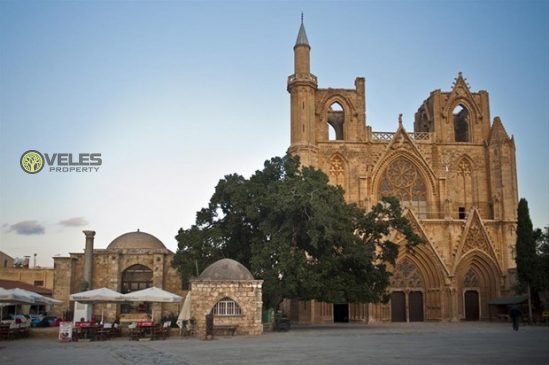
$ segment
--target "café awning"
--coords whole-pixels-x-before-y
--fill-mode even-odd
[[[82,303],[90,304],[99,303],[110,303],[123,302],[124,298],[122,294],[111,289],[107,288],[99,288],[95,289],[70,295],[70,299]]]
[[[125,301],[136,302],[154,302],[175,303],[179,303],[184,299],[180,296],[156,287],[150,287],[150,288],[128,293],[123,295]]]
[[[513,305],[520,304],[525,302],[529,299],[528,298],[525,294],[521,296],[514,296],[495,298],[488,301],[488,304],[493,305]]]

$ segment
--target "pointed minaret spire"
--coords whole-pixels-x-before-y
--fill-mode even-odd
[[[301,13],[301,22],[295,46],[293,47],[294,55],[294,73],[288,77],[288,91],[291,95],[291,145],[290,149],[291,153],[299,153],[303,166],[312,165],[316,151],[316,137],[317,135],[315,119],[315,104],[317,88],[317,77],[310,72],[310,56],[311,48],[308,41],[303,20],[303,13]]]
[[[301,23],[296,42],[295,46],[303,45],[309,47],[310,49],[310,46],[307,37],[303,21],[303,11],[301,14]]]

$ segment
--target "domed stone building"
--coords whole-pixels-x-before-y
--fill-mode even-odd
[[[214,326],[229,328],[234,327],[236,334],[253,335],[260,335],[264,331],[261,319],[262,309],[262,280],[255,280],[249,270],[237,261],[226,258],[217,261],[206,268],[197,279],[191,280],[192,308],[191,312],[196,321],[196,336],[203,337],[206,333],[206,324],[205,317],[211,312],[214,316]]]
[[[154,286],[179,295],[184,295],[181,283],[180,276],[171,265],[174,255],[159,239],[150,234],[138,230],[134,232],[128,232],[116,238],[104,249],[94,249],[94,231],[84,231],[86,238],[86,245],[84,253],[70,253],[68,257],[54,257],[54,283],[53,294],[54,298],[65,301],[65,305],[54,308],[59,316],[63,310],[72,310],[73,306],[69,299],[70,294],[76,293],[85,290],[105,287],[122,293],[126,293]],[[154,318],[159,318],[163,315],[173,314],[177,315],[179,309],[177,304],[162,304],[136,303],[134,304],[102,304],[94,306],[94,315],[101,316],[101,311],[108,320],[113,320],[118,316],[122,321],[146,318],[147,314],[152,312]]]

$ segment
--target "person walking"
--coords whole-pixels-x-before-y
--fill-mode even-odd
[[[513,306],[511,309],[510,314],[512,321],[513,325],[513,329],[516,331],[518,331],[519,327],[519,325],[522,314],[518,306]]]

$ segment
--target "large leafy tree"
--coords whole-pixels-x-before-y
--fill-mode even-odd
[[[283,298],[315,299],[336,302],[376,302],[382,300],[389,282],[388,263],[393,264],[398,254],[398,245],[390,239],[399,231],[410,249],[421,241],[402,214],[398,199],[385,198],[367,213],[355,205],[345,203],[342,189],[329,184],[327,176],[319,170],[309,167],[301,167],[297,157],[287,155],[266,161],[263,168],[247,179],[239,175],[228,175],[218,183],[208,206],[197,213],[196,223],[187,230],[181,229],[176,237],[179,246],[173,263],[185,279],[195,276],[211,263],[225,257],[235,259],[250,269],[255,278],[264,280],[263,300],[266,307],[276,307]]]

